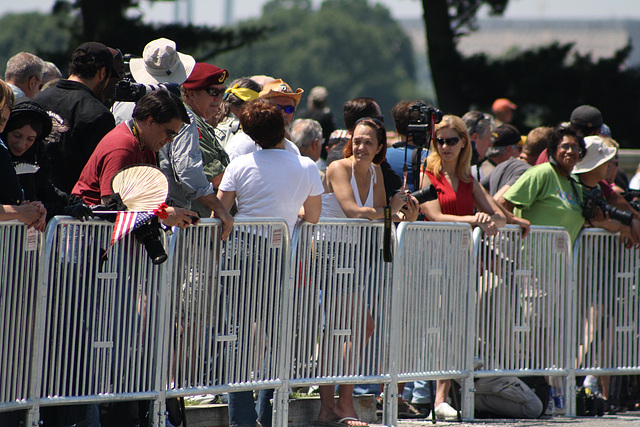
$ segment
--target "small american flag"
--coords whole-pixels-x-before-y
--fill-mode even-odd
[[[112,245],[144,223],[155,216],[152,212],[142,212],[122,211],[117,213],[116,219],[111,239],[111,245]]]

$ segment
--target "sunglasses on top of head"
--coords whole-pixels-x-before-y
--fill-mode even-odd
[[[443,138],[436,137],[435,140],[436,143],[441,146],[447,145],[451,147],[457,145],[461,138],[459,137],[452,137],[443,139]]]

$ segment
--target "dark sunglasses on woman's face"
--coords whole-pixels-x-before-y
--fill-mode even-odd
[[[292,114],[296,111],[296,107],[292,106],[285,106],[277,104],[276,105],[277,107],[282,110],[287,114]]]
[[[436,143],[441,146],[447,145],[451,147],[456,145],[460,140],[460,137],[452,137],[444,139],[442,138],[436,137],[435,140]]]

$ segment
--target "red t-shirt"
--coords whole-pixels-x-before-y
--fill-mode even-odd
[[[437,191],[437,196],[443,214],[458,215],[474,215],[473,184],[473,179],[468,182],[459,181],[456,193],[443,174],[441,174],[438,180],[433,173],[426,171],[427,175]]]
[[[138,141],[133,135],[125,121],[104,136],[90,157],[82,172],[78,181],[72,190],[72,194],[82,197],[88,205],[100,204],[102,197],[112,195],[111,182],[114,175],[124,167],[136,164],[147,164],[156,165],[156,153],[146,148],[141,150]]]

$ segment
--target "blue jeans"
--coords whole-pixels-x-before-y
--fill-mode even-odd
[[[253,398],[253,391],[232,392],[228,394],[228,401],[229,423],[230,427],[254,427],[257,420],[264,427],[272,427],[272,408],[271,401],[274,393],[274,389],[261,389],[258,395],[257,404]]]

